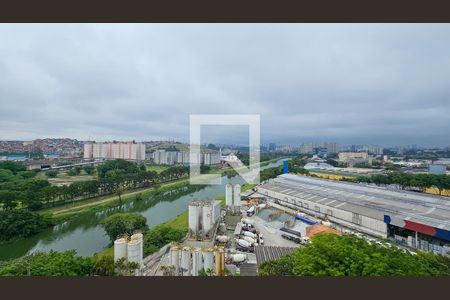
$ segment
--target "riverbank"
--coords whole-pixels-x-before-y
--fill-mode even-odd
[[[77,202],[58,207],[42,210],[38,213],[45,214],[51,214],[54,219],[55,223],[60,223],[77,214],[89,212],[107,208],[133,201],[136,201],[138,197],[148,197],[168,190],[185,186],[189,184],[189,178],[184,178],[157,186],[157,188],[153,187],[144,188],[130,191],[121,195],[120,201],[118,196],[105,196]]]
[[[101,209],[116,205],[119,203],[119,196],[115,195],[111,195],[78,201],[60,206],[40,210],[39,213],[44,214],[49,214],[53,216],[55,220],[55,223],[60,223],[73,216],[79,213],[84,213],[90,211],[94,211],[97,209]],[[167,187],[174,188],[180,187],[188,184],[190,179],[185,177],[171,182],[161,184],[156,190],[152,187],[138,189],[125,192],[121,197],[121,203],[124,203],[136,200],[136,196],[140,194],[140,196],[145,197],[150,196],[160,190],[164,192]],[[209,174],[222,174],[229,173],[234,170],[229,167],[221,169],[216,168],[210,171]],[[280,160],[284,158],[275,158],[267,161],[261,162],[261,167]]]

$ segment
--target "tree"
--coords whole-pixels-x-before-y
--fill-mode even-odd
[[[55,178],[58,174],[58,172],[54,170],[51,170],[46,172],[46,176],[50,178]]]
[[[71,251],[60,252],[52,251],[48,253],[39,252],[25,257],[0,263],[0,276],[78,276],[95,275],[94,261],[92,257],[84,257],[76,256],[76,252],[73,250]]]
[[[0,204],[4,205],[3,206],[3,209],[8,210],[10,210],[16,208],[17,204],[17,194],[13,192],[5,190],[0,190]]]
[[[83,171],[84,170],[86,174],[90,175],[94,174],[95,171],[95,167],[90,165],[87,165],[83,167]]]
[[[405,250],[395,247],[384,247],[374,243],[370,243],[363,239],[353,236],[341,236],[329,234],[318,234],[312,238],[311,243],[276,261],[270,261],[263,264],[260,269],[260,275],[267,276],[294,275],[299,276],[399,276],[450,275],[450,258],[441,256],[431,253],[418,253],[415,257]]]
[[[102,220],[101,223],[112,242],[121,235],[125,234],[132,235],[134,232],[139,231],[143,232],[148,230],[147,221],[145,217],[139,214],[133,213],[118,213],[110,216]]]
[[[181,240],[185,236],[186,232],[185,230],[177,229],[163,224],[155,227],[145,233],[144,238],[144,243],[143,247],[145,256],[149,255],[157,251],[162,247],[167,244],[171,242],[177,242]]]
[[[0,164],[0,169],[4,169],[9,170],[14,174],[16,174],[21,171],[26,171],[26,167],[25,166],[22,162],[8,161],[1,161]]]
[[[41,215],[37,213],[24,210],[12,210],[8,211],[0,211],[0,242],[5,241],[9,241],[15,238],[27,237],[35,234],[53,225],[52,218],[46,215]]]

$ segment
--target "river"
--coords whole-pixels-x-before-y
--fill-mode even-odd
[[[190,186],[179,188],[161,195],[155,195],[147,197],[140,201],[129,202],[124,204],[94,212],[90,212],[82,213],[71,219],[63,223],[56,225],[28,238],[24,239],[8,244],[0,245],[0,260],[5,260],[22,257],[37,251],[42,251],[47,252],[51,250],[62,251],[74,249],[79,255],[86,256],[90,256],[104,249],[109,245],[110,241],[103,228],[99,224],[102,219],[112,214],[119,212],[135,212],[144,215],[147,219],[147,224],[151,228],[170,220],[187,210],[188,204],[194,199],[214,199],[225,194],[225,186],[228,182],[243,184],[244,180],[240,176],[236,176],[229,178],[222,176],[222,185],[196,186]],[[280,160],[261,167],[261,169],[269,168],[281,165],[283,160]]]

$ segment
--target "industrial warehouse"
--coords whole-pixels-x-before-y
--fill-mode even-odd
[[[288,174],[284,174],[261,185],[256,188],[258,194],[267,198],[268,203],[272,202],[296,211],[302,212],[320,219],[324,219],[332,223],[334,227],[338,228],[343,232],[350,230],[361,232],[375,237],[395,239],[400,245],[441,254],[447,254],[450,249],[450,202],[448,197],[435,196],[358,184],[334,181],[311,177]]]

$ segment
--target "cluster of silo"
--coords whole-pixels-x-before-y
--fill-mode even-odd
[[[241,199],[240,195],[241,189],[241,185],[239,184],[231,185],[233,184],[227,184],[225,188],[225,197],[226,207],[229,209],[233,210],[240,207],[241,205]]]
[[[207,248],[198,248],[174,246],[170,250],[170,265],[174,267],[175,275],[190,276],[198,276],[202,270],[212,275],[219,275],[225,266],[225,252],[223,247]]]
[[[220,201],[193,201],[189,206],[188,210],[189,214],[188,221],[189,219],[189,233],[191,237],[211,237],[211,231],[220,217]]]
[[[135,262],[141,267],[143,263],[143,233],[137,233],[132,235],[129,239],[124,237],[118,239],[114,241],[114,262],[124,258],[129,262]]]

